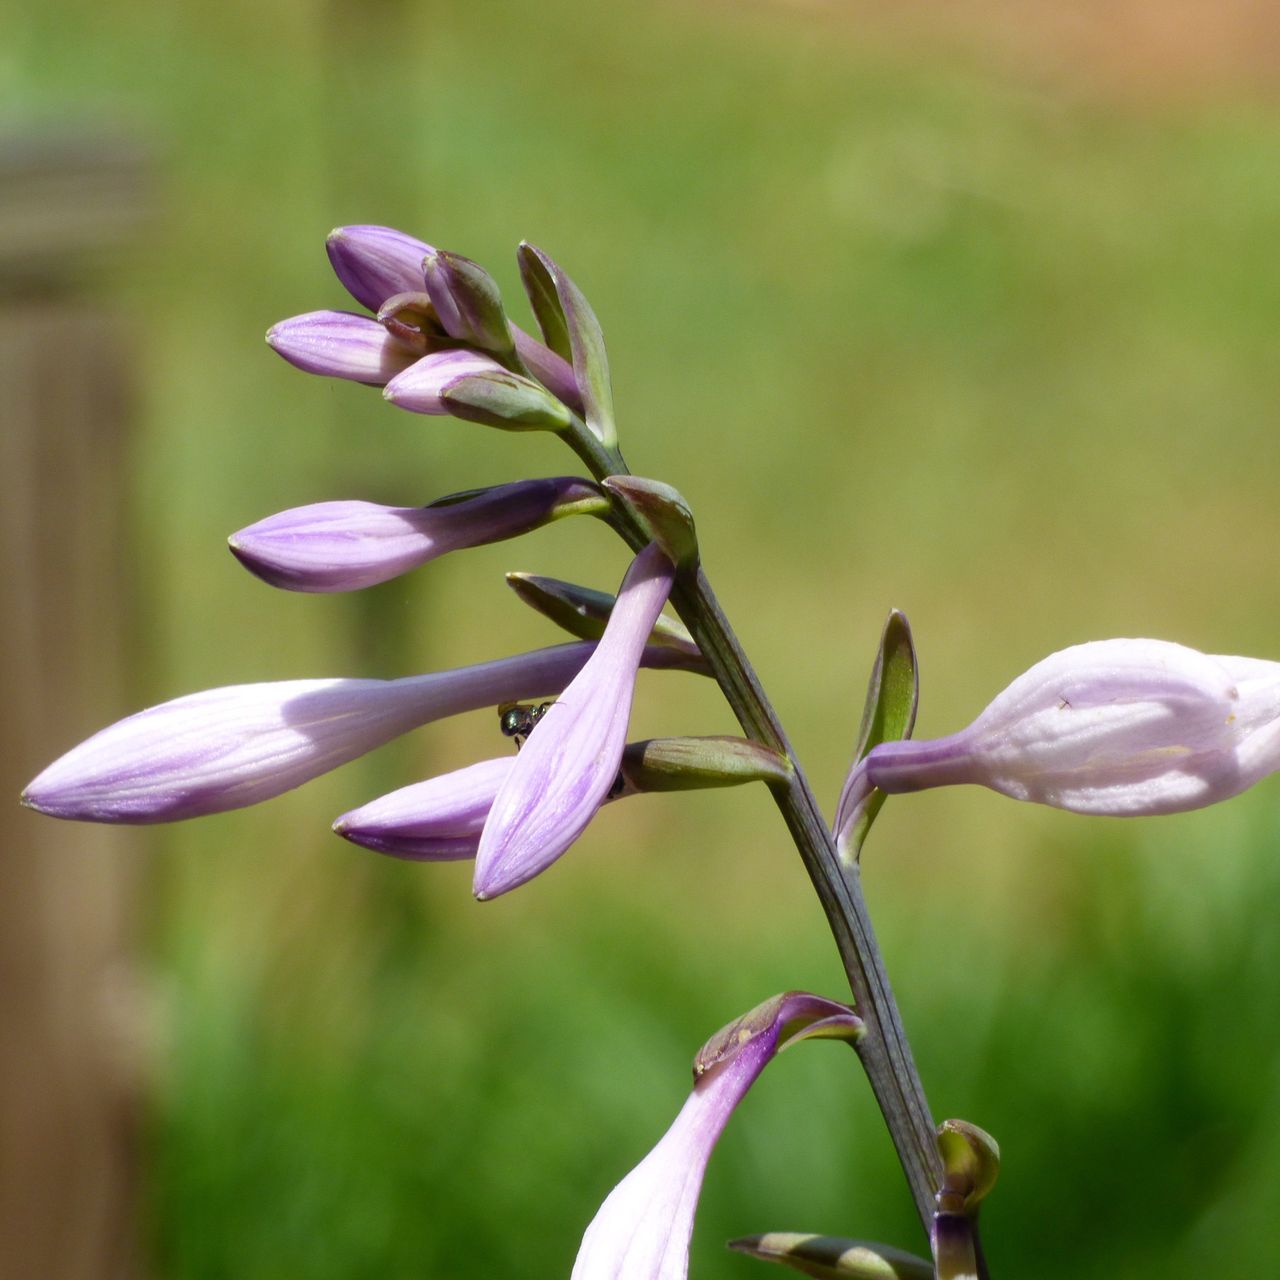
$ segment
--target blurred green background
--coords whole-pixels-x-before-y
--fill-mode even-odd
[[[557,442],[395,412],[367,389],[302,377],[262,346],[276,318],[346,302],[322,251],[331,225],[383,221],[489,264],[521,316],[513,245],[528,236],[566,264],[605,324],[624,448],[634,471],[677,484],[697,512],[707,569],[829,810],[846,767],[874,645],[889,606],[911,617],[923,665],[920,737],[953,731],[1038,657],[1083,639],[1149,634],[1212,651],[1280,658],[1276,322],[1280,309],[1280,114],[1258,70],[1259,41],[1170,40],[1185,6],[1119,30],[1099,5],[1074,44],[1047,19],[996,4],[887,22],[874,6],[775,4],[266,2],[207,5],[57,0],[10,21],[0,75],[10,125],[109,120],[149,145],[162,163],[159,208],[140,250],[106,282],[136,331],[142,400],[130,494],[137,620],[130,709],[201,687],[307,675],[399,675],[498,656],[558,639],[504,588],[503,570],[534,570],[613,589],[627,560],[603,527],[579,521],[459,556],[354,598],[286,595],[247,577],[221,547],[228,533],[277,509],[339,496],[403,503],[570,466]],[[785,987],[841,994],[842,974],[815,900],[765,792],[647,798],[609,809],[551,873],[483,909],[469,899],[469,867],[403,865],[344,845],[327,831],[333,816],[389,788],[505,750],[490,715],[436,725],[261,808],[133,835],[146,870],[145,959],[155,979],[143,1232],[150,1274],[168,1280],[565,1276],[597,1203],[669,1124],[687,1090],[691,1052],[726,1020]],[[1269,782],[1222,810],[1125,823],[1074,817],[967,790],[896,799],[886,806],[863,860],[871,908],[935,1113],[978,1122],[1002,1141],[1005,1170],[983,1218],[996,1277],[1263,1275],[1280,1251],[1280,859],[1279,783]],[[694,1238],[692,1273],[703,1280],[767,1273],[720,1247],[732,1235],[783,1228],[858,1235],[924,1249],[891,1149],[852,1057],[830,1045],[786,1055],[761,1079],[713,1157]],[[686,675],[643,676],[632,735],[730,730],[713,691]]]

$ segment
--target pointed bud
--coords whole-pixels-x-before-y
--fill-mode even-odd
[[[384,397],[398,407],[414,412],[433,415],[449,415],[452,409],[443,401],[444,389],[465,378],[502,374],[506,372],[497,362],[482,354],[463,350],[447,350],[434,353],[416,361],[401,374],[389,381],[384,391]]]
[[[305,372],[351,380],[370,385],[383,385],[413,365],[420,357],[420,353],[399,340],[373,319],[345,312],[318,311],[289,318],[276,324],[266,335],[267,343],[287,361]]]
[[[503,370],[498,373],[485,373],[451,382],[441,393],[441,398],[452,416],[507,430],[564,430],[572,421],[569,410],[540,385],[517,374]]]
[[[736,737],[673,737],[648,740],[629,744],[623,752],[621,773],[629,792],[659,792],[692,790],[732,786],[757,781],[786,785],[794,772],[786,758],[763,744]]]
[[[884,793],[869,786],[856,767],[871,749],[883,742],[909,738],[914,727],[919,695],[918,663],[911,631],[905,615],[892,609],[885,624],[869,682],[860,729],[853,755],[853,766],[845,782],[837,809],[834,827],[839,853],[846,863],[855,862],[872,824],[884,800]]]
[[[531,374],[540,382],[559,400],[580,417],[585,412],[571,366],[568,362],[512,323],[511,330],[517,354]]]
[[[1197,808],[1231,797],[1280,767],[1280,663],[1233,657],[1210,657],[1180,645],[1154,640],[1119,639],[1079,645],[1050,656],[1013,682],[969,727],[949,737],[931,741],[886,742],[872,750],[858,768],[862,784],[893,793],[956,783],[979,783],[1004,794],[1078,812],[1118,816],[1171,813]]]
[[[490,274],[475,262],[458,254],[441,250],[427,254],[422,264],[428,292],[437,315],[446,333],[459,342],[500,354],[513,350],[513,340],[504,311],[498,286]]]
[[[614,595],[553,578],[512,571],[506,575],[507,583],[522,601],[571,634],[583,639],[600,639],[616,602]],[[661,615],[657,618],[648,644],[669,648],[684,659],[684,669],[707,675],[705,661],[688,631],[678,619]]]
[[[421,508],[394,507],[358,501],[335,501],[309,505],[273,515],[231,536],[229,549],[251,572],[277,588],[307,592],[352,591],[384,582],[449,552],[518,536],[567,514],[604,512],[609,503],[593,483],[572,476],[517,482],[453,496]]]
[[[389,382],[384,391],[385,398],[398,407],[423,414],[449,415],[510,430],[563,429],[571,420],[568,410],[540,385],[508,371],[488,357],[472,351],[448,350],[425,356]]]
[[[515,755],[483,762],[396,790],[340,817],[333,823],[333,831],[354,843],[399,858],[427,861],[461,860],[475,857],[481,831],[495,796],[515,762]]]
[[[932,1262],[886,1245],[842,1238],[824,1234],[775,1232],[741,1238],[727,1243],[730,1249],[764,1260],[778,1262],[817,1280],[935,1280]]]
[[[547,254],[526,242],[522,242],[517,252],[523,282],[547,344],[556,353],[571,360],[576,381],[583,400],[586,423],[605,447],[613,447],[618,439],[614,423],[611,386],[604,341],[598,320],[585,297],[569,277]]]
[[[649,536],[680,569],[695,567],[698,560],[698,548],[692,512],[680,493],[671,486],[662,482],[626,475],[607,477],[602,483],[605,488],[619,497],[640,521]]]
[[[423,289],[425,284],[422,268],[423,259],[433,251],[431,246],[392,228],[374,225],[354,225],[334,229],[327,238],[326,249],[335,273],[351,295],[371,312],[378,312],[386,299],[394,295]]]
[[[861,1024],[847,1007],[806,993],[792,992],[766,1002],[713,1038],[714,1051],[703,1050],[698,1060],[705,1063],[681,1112],[653,1150],[614,1188],[587,1229],[574,1266],[571,1280],[685,1280],[693,1221],[708,1160],[730,1116],[765,1067],[781,1049],[803,1038],[811,1026],[842,1027],[849,1036],[856,1036]]]
[[[548,708],[495,801],[478,849],[474,887],[477,898],[492,898],[524,883],[555,861],[580,835],[615,783],[629,720],[639,656],[671,589],[674,567],[653,544],[636,556],[623,582],[618,602],[595,653],[561,698]]]
[[[303,680],[226,687],[190,695],[144,710],[101,731],[48,766],[28,787],[21,800],[27,806],[58,818],[133,824],[173,821],[234,809],[266,800],[335,768],[420,725],[461,712],[563,688],[589,658],[595,647],[579,642],[473,666],[396,680],[349,679]],[[646,651],[645,663],[665,661],[662,651]]]

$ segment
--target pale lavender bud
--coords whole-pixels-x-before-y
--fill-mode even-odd
[[[425,414],[446,414],[507,430],[562,430],[571,423],[569,410],[540,384],[509,371],[486,356],[467,350],[446,350],[426,356],[392,380],[384,390],[384,398],[399,407]]]
[[[583,401],[570,363],[548,347],[513,323],[510,328],[518,355],[528,369],[554,396],[580,416],[584,413]]]
[[[625,576],[615,607],[595,654],[556,702],[548,708],[495,799],[477,854],[474,892],[479,899],[492,898],[527,881],[555,861],[583,831],[615,782],[625,742],[638,663],[647,639],[668,597],[674,578],[674,567],[653,543],[636,557]]]
[[[267,343],[287,361],[305,372],[347,379],[371,385],[382,386],[412,366],[422,354],[394,336],[373,318],[337,311],[318,311],[285,319],[267,332]]]
[[[517,758],[513,755],[482,762],[394,791],[340,817],[333,823],[333,831],[352,842],[391,856],[414,860],[431,861],[461,860],[475,857],[481,831],[498,790],[509,774]]]
[[[586,1231],[572,1273],[572,1280],[686,1280],[695,1211],[709,1157],[729,1118],[767,1064],[783,1048],[802,1039],[817,1036],[855,1040],[861,1033],[861,1023],[847,1007],[807,993],[790,992],[772,999],[723,1030],[699,1054],[695,1064],[695,1086],[680,1113],[657,1145],[610,1193]]]
[[[231,536],[228,543],[234,555],[253,573],[278,588],[309,592],[333,592],[359,589],[383,582],[452,551],[515,537],[568,513],[607,511],[608,501],[593,483],[573,477],[556,477],[511,483],[445,499],[425,507],[394,507],[359,501],[331,501],[292,509],[269,517]]]
[[[450,385],[465,378],[486,375],[502,375],[508,372],[490,357],[468,350],[446,350],[429,355],[418,360],[389,382],[384,391],[385,398],[398,407],[414,412],[435,415],[447,415],[453,411],[441,396]]]
[[[937,740],[886,742],[874,748],[856,770],[850,789],[852,799],[874,787],[891,794],[953,783],[977,783],[1013,797],[1084,813],[1120,816],[1163,814],[1198,808],[1233,796],[1280,767],[1280,664],[1245,658],[1208,656],[1172,642],[1139,639],[1118,639],[1078,645],[1050,656],[1016,679],[967,729]]]
[[[464,668],[395,680],[349,679],[304,680],[226,687],[186,696],[140,712],[99,732],[51,764],[26,788],[23,803],[53,817],[105,822],[146,823],[177,820],[238,808],[273,797],[355,758],[417,726],[462,712],[563,689],[597,646],[577,642]],[[661,666],[668,658],[656,649],[646,656]]]
[[[457,860],[475,857],[483,828],[495,798],[516,763],[515,755],[477,764],[396,790],[340,817],[333,825],[334,832],[355,843],[392,856],[418,860]],[[786,782],[792,768],[784,758],[761,744],[733,738],[674,738],[645,740],[627,745],[620,768],[605,802],[644,792],[685,790],[734,785],[757,780]]]
[[[431,246],[395,229],[376,225],[353,225],[334,229],[327,238],[326,247],[333,268],[342,284],[355,299],[372,312],[378,312],[385,300],[393,295],[423,290],[425,283],[422,267],[423,259],[434,251]]]

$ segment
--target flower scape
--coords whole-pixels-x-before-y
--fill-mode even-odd
[[[684,1280],[697,1200],[713,1146],[751,1085],[779,1050],[804,1040],[839,1039],[852,1046],[882,1111],[929,1243],[929,1258],[860,1239],[777,1231],[733,1241],[733,1249],[818,1277],[986,1277],[977,1213],[999,1170],[996,1142],[971,1123],[932,1120],[866,915],[856,864],[885,796],[963,782],[1074,812],[1111,816],[1169,814],[1226,800],[1280,767],[1280,662],[1205,655],[1168,641],[1115,638],[1055,652],[1015,680],[965,729],[930,742],[912,740],[918,692],[916,649],[905,617],[891,612],[875,657],[861,729],[833,823],[829,824],[702,571],[691,511],[673,487],[630,475],[618,447],[604,340],[590,304],[555,261],[526,242],[517,255],[539,338],[510,322],[494,279],[477,263],[384,226],[349,226],[330,233],[327,253],[338,278],[363,311],[316,311],[279,322],[266,336],[272,349],[302,371],[379,387],[392,407],[510,430],[559,434],[586,473],[522,480],[403,508],[345,499],[272,514],[230,537],[230,551],[253,574],[278,589],[323,593],[359,590],[410,572],[449,552],[514,538],[559,519],[589,514],[615,529],[633,555],[616,595],[553,579],[511,575],[515,593],[572,635],[564,644],[474,665],[399,679],[330,678],[232,686],[184,696],[120,720],[69,751],[28,784],[21,802],[55,818],[138,825],[187,819],[263,802],[439,718],[496,706],[519,750],[408,786],[339,816],[333,830],[355,845],[418,862],[473,860],[475,898],[494,899],[545,871],[577,841],[601,806],[648,792],[766,783],[781,811],[829,921],[851,987],[851,1004],[797,991],[773,997],[721,1030],[696,1054],[691,1095],[657,1146],[615,1187],[585,1231],[573,1280]],[[639,668],[676,670],[716,680],[743,728],[743,737],[679,737],[626,741]]]

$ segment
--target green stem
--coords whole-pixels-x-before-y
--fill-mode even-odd
[[[746,734],[784,754],[795,766],[791,780],[770,787],[823,907],[846,970],[856,1008],[867,1029],[858,1047],[861,1061],[883,1115],[926,1231],[932,1219],[941,1173],[935,1128],[877,945],[856,867],[846,868],[839,859],[832,836],[805,775],[753,670],[700,567],[678,575],[670,600],[695,639]],[[606,449],[584,425],[575,423],[567,439],[598,481],[609,475],[630,474],[618,449]],[[641,525],[620,503],[614,525],[633,549],[641,549],[649,541]]]

